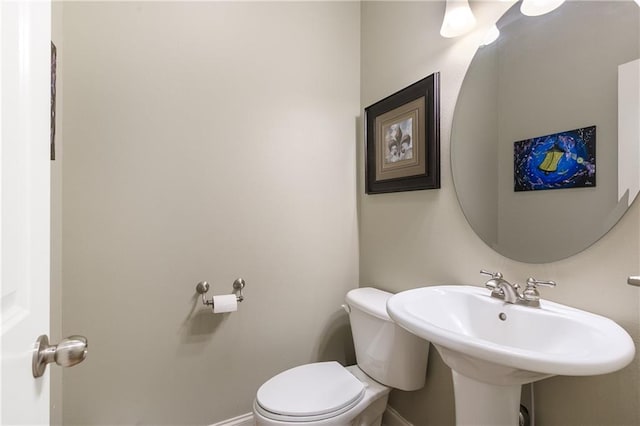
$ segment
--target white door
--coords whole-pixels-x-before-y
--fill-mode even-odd
[[[23,424],[36,425],[49,424],[49,372],[36,380],[32,374],[32,352],[37,336],[49,333],[49,293],[50,151],[49,146],[51,14],[49,1],[0,0],[0,244],[0,288],[1,292],[0,345],[1,364],[0,375],[0,425]]]

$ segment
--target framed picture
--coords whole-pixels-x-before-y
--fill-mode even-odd
[[[366,148],[365,171],[365,192],[369,194],[431,189],[440,188],[440,143],[439,120],[439,73],[435,73],[370,106],[365,109],[365,132]]]
[[[596,126],[586,127],[514,142],[514,192],[570,188],[591,187],[596,187]]]

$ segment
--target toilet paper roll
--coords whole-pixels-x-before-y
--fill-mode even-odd
[[[230,295],[223,295],[213,296],[213,313],[220,313],[233,312],[237,311],[237,307],[238,303],[237,300],[236,295],[232,294]]]

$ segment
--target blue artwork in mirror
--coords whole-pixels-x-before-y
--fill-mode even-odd
[[[584,187],[596,187],[596,125],[583,128],[542,136],[520,141],[514,142],[514,188],[515,192],[526,191]]]

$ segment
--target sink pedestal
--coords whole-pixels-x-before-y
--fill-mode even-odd
[[[519,414],[521,391],[521,385],[493,385],[477,381],[452,370],[455,400],[456,426],[480,425],[503,426],[517,426],[519,422]]]
[[[540,380],[551,376],[551,375],[503,365],[481,359],[451,350],[441,345],[434,344],[445,364],[451,368],[454,387],[456,419],[456,426],[482,425],[487,426],[517,426],[519,422],[519,415],[521,392],[522,385]]]

